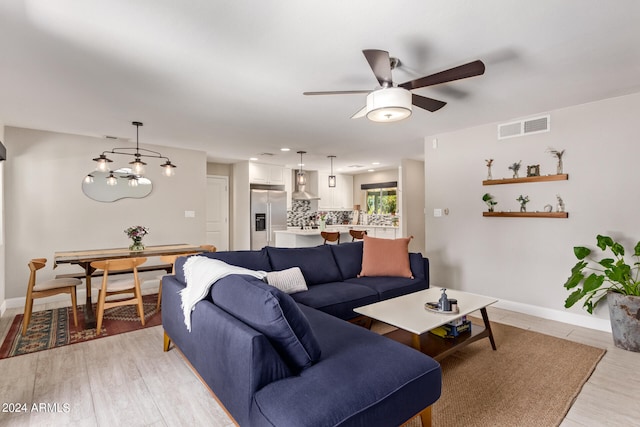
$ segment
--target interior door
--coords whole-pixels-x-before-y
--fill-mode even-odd
[[[207,176],[207,183],[206,208],[206,243],[215,245],[218,251],[225,251],[229,250],[229,223],[228,219],[229,215],[228,177],[222,176]]]

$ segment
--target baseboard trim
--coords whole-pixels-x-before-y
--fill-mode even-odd
[[[525,314],[534,316],[549,320],[552,320],[574,325],[606,332],[611,332],[611,325],[609,319],[598,318],[587,314],[583,315],[521,303],[502,299],[493,305],[498,308]]]

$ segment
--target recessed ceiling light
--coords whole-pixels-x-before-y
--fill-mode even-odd
[[[381,163],[379,162],[372,162],[372,165],[378,165]]]
[[[368,169],[368,172],[373,172],[376,170],[374,169]]]
[[[280,151],[285,152],[291,151],[290,150],[290,148],[289,148],[283,147],[285,148],[281,148]]]
[[[248,159],[251,161],[256,161],[259,159],[255,157],[252,157]]]

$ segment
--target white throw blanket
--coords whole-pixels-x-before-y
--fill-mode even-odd
[[[186,288],[180,291],[185,324],[188,330],[191,331],[191,313],[198,302],[205,298],[213,284],[218,280],[226,276],[233,274],[237,274],[250,275],[259,279],[263,279],[266,275],[266,272],[252,270],[236,266],[230,265],[222,261],[201,256],[193,256],[188,258],[183,267],[186,283]]]

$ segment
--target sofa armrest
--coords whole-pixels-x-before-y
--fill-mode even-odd
[[[248,425],[249,415],[254,393],[269,383],[292,376],[291,372],[266,337],[207,300],[200,301],[192,313],[192,332],[188,331],[184,323],[179,292],[184,286],[173,276],[165,276],[162,281],[163,291],[162,310],[163,326],[166,333],[188,360],[199,375],[226,409],[240,425]]]

